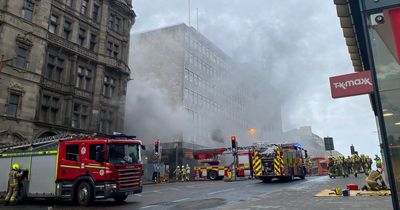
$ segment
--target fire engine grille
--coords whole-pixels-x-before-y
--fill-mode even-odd
[[[139,167],[135,167],[133,168],[120,169],[118,170],[119,174],[119,178],[117,182],[118,185],[120,190],[129,190],[140,187],[140,182],[141,168]]]

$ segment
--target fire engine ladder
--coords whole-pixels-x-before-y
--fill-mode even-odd
[[[19,149],[29,147],[31,148],[39,146],[46,145],[51,143],[55,143],[64,140],[73,139],[81,139],[90,137],[92,135],[84,134],[73,134],[65,133],[67,134],[63,134],[52,136],[34,139],[29,141],[25,141],[8,145],[2,146],[0,146],[0,153],[6,152],[6,151],[15,149]]]

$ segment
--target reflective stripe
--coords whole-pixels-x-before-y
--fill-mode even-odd
[[[10,153],[0,154],[0,158],[5,157],[9,157],[26,156],[43,155],[51,155],[56,154],[59,152],[56,150],[50,150],[48,151],[42,151],[28,152],[12,153]]]
[[[80,168],[80,166],[76,166],[66,165],[62,165],[59,167],[66,168]]]
[[[262,170],[261,164],[261,160],[260,155],[258,151],[254,151],[252,154],[252,161],[253,171],[256,177],[257,176],[261,176],[262,174],[261,168]]]
[[[86,168],[90,168],[101,169],[110,169],[108,167],[95,165],[86,165]]]

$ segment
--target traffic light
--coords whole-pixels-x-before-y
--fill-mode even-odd
[[[159,153],[159,141],[160,140],[156,139],[154,141],[154,153],[157,154]]]
[[[232,150],[236,150],[237,148],[236,136],[231,136]]]

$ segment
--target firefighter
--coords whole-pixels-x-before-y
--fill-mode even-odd
[[[371,170],[372,170],[372,165],[373,161],[372,158],[371,158],[367,155],[366,154],[367,161],[368,171]]]
[[[309,175],[310,177],[312,174],[312,165],[313,165],[311,160],[309,158],[307,161],[307,172]]]
[[[347,167],[347,173],[350,174],[351,174],[353,170],[352,167],[352,162],[350,156],[347,156],[346,160],[345,158],[345,163]]]
[[[340,171],[341,169],[341,175],[344,177],[348,177],[348,170],[345,158],[344,156],[340,156],[339,159],[340,164],[341,168]]]
[[[382,177],[380,168],[376,170],[370,170],[368,177],[364,180],[367,182],[367,185],[364,185],[362,189],[363,191],[365,190],[369,190],[378,191],[383,189],[387,189],[387,187]]]
[[[182,165],[181,168],[181,180],[182,182],[185,181],[186,173],[186,169],[184,165]]]
[[[328,170],[328,174],[330,178],[336,178],[335,173],[336,173],[335,170],[335,158],[333,157],[329,157]]]
[[[175,170],[174,172],[176,179],[177,182],[180,178],[181,176],[181,170],[179,165],[178,165]]]
[[[190,171],[191,173],[190,169],[191,170],[188,164],[186,166],[186,176],[185,177],[186,181],[189,181],[190,177]]]
[[[23,173],[20,169],[20,167],[18,163],[14,163],[9,173],[8,187],[8,191],[5,200],[5,205],[15,205],[16,203],[17,196],[19,191],[19,178],[22,177]]]
[[[381,158],[377,155],[375,155],[375,159],[373,160],[375,160],[377,169],[379,168],[382,169],[382,163]]]

